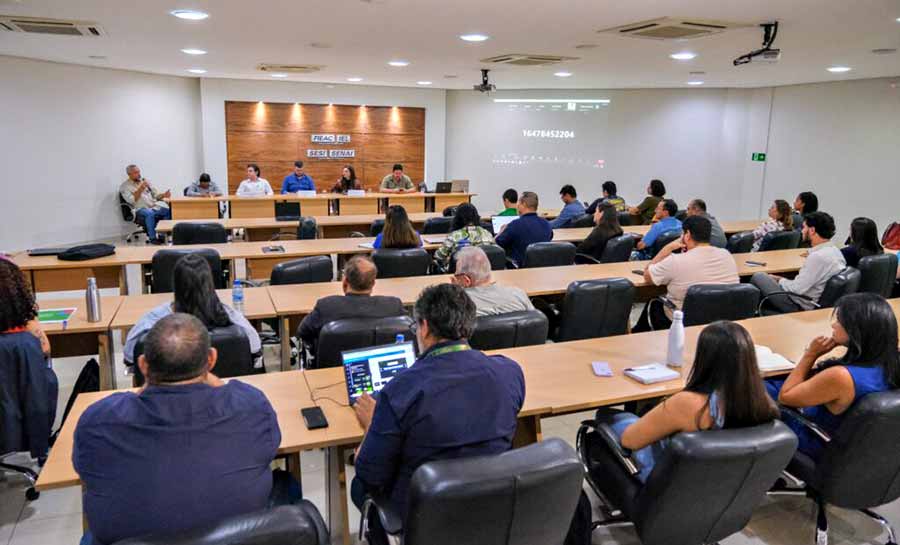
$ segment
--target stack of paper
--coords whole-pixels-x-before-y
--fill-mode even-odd
[[[664,365],[657,363],[652,363],[646,365],[628,368],[624,372],[625,375],[643,384],[652,384],[680,378],[680,374]]]
[[[756,353],[759,367],[761,372],[766,372],[786,370],[790,370],[794,368],[795,364],[783,356],[774,352],[768,347],[760,345],[755,345]]]

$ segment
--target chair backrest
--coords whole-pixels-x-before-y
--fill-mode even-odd
[[[683,222],[687,217],[687,211],[683,209],[676,211],[676,213],[675,218],[678,220]]]
[[[445,234],[450,232],[453,219],[452,217],[439,217],[435,218],[429,218],[424,223],[422,233],[423,235],[438,234]]]
[[[900,437],[900,391],[893,391],[868,394],[857,401],[845,414],[839,428],[825,447],[815,470],[817,489],[825,501],[836,506],[854,509],[872,507],[888,503],[900,497]]]
[[[222,378],[241,376],[255,373],[249,340],[243,330],[237,324],[231,324],[227,326],[214,328],[209,331],[211,346],[217,349],[218,355],[214,373]],[[143,354],[144,348],[144,339],[140,338],[136,343],[133,356],[135,364],[139,356]],[[138,366],[134,365],[133,370],[135,374],[135,383],[139,386],[143,384],[144,378]]]
[[[422,248],[400,249],[386,249],[382,248],[373,252],[372,258],[378,270],[377,278],[388,278],[427,275],[431,260],[427,251]]]
[[[834,306],[838,299],[845,295],[856,293],[858,291],[861,281],[861,276],[860,271],[852,267],[848,267],[833,276],[828,280],[818,302],[821,307],[825,308]]]
[[[326,324],[319,333],[317,344],[316,367],[320,368],[329,367],[337,367],[342,365],[341,352],[348,350],[388,344],[395,342],[397,334],[403,334],[406,340],[414,340],[413,319],[406,315],[383,318],[354,318],[331,321]]]
[[[628,261],[635,245],[635,238],[628,234],[622,235],[608,240],[600,259],[601,263],[615,263]]]
[[[522,264],[522,268],[529,268],[559,266],[565,266],[574,264],[576,249],[574,245],[568,242],[538,242],[527,245],[524,260]]]
[[[152,293],[164,293],[174,291],[173,280],[173,273],[175,265],[180,258],[189,254],[196,254],[205,258],[209,264],[212,272],[214,282],[216,289],[222,289],[226,287],[226,283],[219,253],[213,249],[203,248],[205,249],[164,249],[156,251],[153,256],[151,265],[152,277]]]
[[[873,293],[878,294],[886,298],[890,298],[896,281],[898,262],[897,256],[892,253],[885,253],[883,254],[868,256],[861,258],[858,264],[858,269],[861,275],[861,280],[858,292]]]
[[[754,242],[754,236],[752,231],[745,231],[747,232],[736,233],[729,238],[726,248],[730,253],[735,254],[747,253],[751,252]]]
[[[318,229],[316,221],[314,217],[305,216],[300,218],[296,235],[298,240],[309,240],[316,239],[318,235]]]
[[[630,314],[636,291],[634,285],[624,277],[571,282],[567,288],[560,317],[560,323],[556,338],[559,342],[623,334],[627,333]]]
[[[282,506],[227,518],[210,525],[194,529],[177,535],[167,534],[145,536],[119,541],[113,545],[307,545],[326,545],[329,541],[329,534],[321,515],[313,504],[307,500],[302,500],[299,504]]]
[[[745,283],[738,284],[700,284],[689,287],[684,300],[683,309],[685,326],[707,324],[719,320],[740,320],[754,317],[758,308],[761,295],[759,290],[751,284]]]
[[[566,227],[575,228],[586,228],[594,226],[594,219],[592,214],[584,214],[569,223]]]
[[[504,270],[506,267],[506,254],[502,247],[494,244],[485,244],[477,246],[484,251],[490,262],[492,270]],[[448,272],[452,274],[456,269],[456,252],[451,257]]]
[[[373,237],[377,237],[383,231],[385,224],[385,219],[375,219],[370,226],[369,232],[369,236]]]
[[[136,219],[132,208],[122,196],[119,192],[118,195],[118,199],[121,213],[124,221],[128,222],[132,222]]]
[[[475,328],[469,340],[469,344],[474,348],[481,350],[490,350],[544,344],[547,340],[549,325],[548,319],[543,312],[536,310],[519,311],[496,315],[481,316],[476,319]]]
[[[627,211],[621,211],[617,212],[618,219],[620,226],[628,226],[632,225],[632,218],[631,213]]]
[[[299,284],[321,282],[329,282],[333,280],[333,263],[329,255],[306,257],[279,263],[271,270],[270,285]]]
[[[767,233],[761,240],[759,250],[765,251],[792,249],[798,248],[802,237],[802,232],[795,230],[789,230],[787,231],[779,231]]]
[[[664,247],[673,241],[679,239],[682,235],[682,231],[680,229],[674,230],[666,231],[659,235],[652,246],[652,257],[659,253],[662,249]]]
[[[453,217],[455,214],[457,207],[456,205],[446,206],[442,211],[442,216],[445,217]]]
[[[419,467],[413,475],[410,485],[407,522],[404,531],[404,544],[409,545],[456,545],[477,543],[483,545],[561,545],[564,541],[582,490],[583,469],[572,448],[560,439],[553,438],[494,456],[485,456],[430,462]]]
[[[228,242],[228,235],[226,230],[221,224],[212,222],[206,223],[181,222],[174,225],[172,238],[174,245],[203,244],[215,244]]]

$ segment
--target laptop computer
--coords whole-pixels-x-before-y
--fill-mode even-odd
[[[436,185],[435,193],[450,193],[452,189],[452,182],[438,182]]]
[[[387,383],[400,373],[412,366],[415,361],[415,354],[413,341],[344,351],[341,353],[345,375],[349,403],[353,405],[359,397],[366,393],[372,394],[381,391]]]
[[[465,193],[469,192],[469,180],[451,180],[452,187],[451,185],[451,191],[455,193]]]
[[[47,248],[43,248],[29,249],[27,252],[29,256],[55,256],[64,252],[69,248],[63,247],[49,247]]]
[[[300,202],[279,202],[275,201],[275,209],[276,221],[300,221]]]
[[[495,235],[499,234],[502,227],[515,220],[518,219],[518,216],[492,216],[491,218],[493,233]]]

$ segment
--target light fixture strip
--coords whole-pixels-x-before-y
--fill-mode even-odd
[[[539,103],[562,104],[570,103],[585,104],[609,104],[611,99],[504,99],[496,98],[492,100],[496,103]]]

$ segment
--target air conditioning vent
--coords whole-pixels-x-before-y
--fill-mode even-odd
[[[611,34],[641,38],[660,40],[678,40],[698,38],[720,33],[732,29],[750,27],[755,25],[691,18],[679,18],[665,17],[601,30],[597,33]]]
[[[568,57],[552,55],[507,54],[484,59],[481,60],[482,63],[495,64],[505,64],[519,66],[538,66],[555,64],[566,61],[577,60],[577,57]]]
[[[321,65],[299,65],[277,64],[272,64],[262,63],[257,66],[257,70],[264,72],[286,73],[299,74],[306,74],[318,72],[325,66]]]
[[[84,21],[51,19],[43,18],[8,16],[0,16],[0,30],[4,31],[56,35],[94,37],[104,36],[105,32],[97,23]]]

